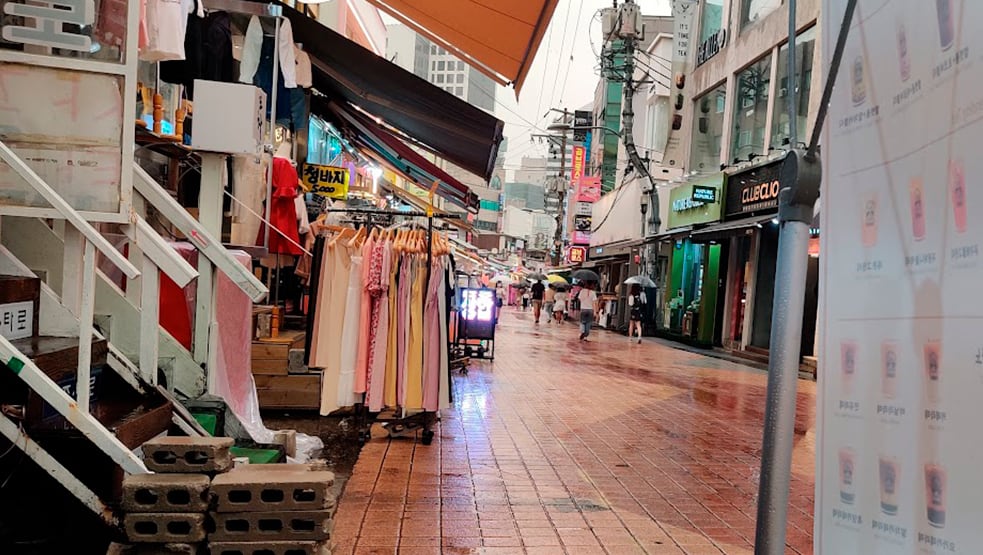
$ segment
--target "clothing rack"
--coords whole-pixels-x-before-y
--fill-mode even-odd
[[[373,420],[365,403],[355,403],[354,412],[359,441],[364,443],[370,439],[370,428],[373,421],[381,422],[391,437],[403,437],[421,431],[421,444],[430,445],[435,435],[431,427],[436,420],[436,412],[424,411],[411,415],[406,415],[405,408],[397,407],[392,416],[383,417],[381,412]],[[428,288],[432,275],[433,249],[433,222],[435,218],[444,220],[461,219],[461,215],[415,211],[411,212],[395,210],[367,208],[323,208],[322,213],[344,213],[356,215],[375,215],[427,218],[427,258],[425,283]],[[452,398],[452,384],[450,364],[448,370],[448,395]],[[310,321],[314,316],[313,304],[309,314],[309,329],[314,329]],[[450,343],[443,347],[447,350],[448,362],[451,358]],[[426,311],[427,294],[423,298],[423,311]],[[309,339],[307,349],[310,347]]]

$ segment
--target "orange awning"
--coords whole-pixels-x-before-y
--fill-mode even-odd
[[[368,1],[503,85],[513,85],[518,96],[539,46],[559,0],[370,0]]]

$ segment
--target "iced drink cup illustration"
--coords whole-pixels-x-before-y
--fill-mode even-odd
[[[865,195],[863,199],[862,214],[862,239],[864,247],[871,247],[875,245],[877,241],[877,231],[878,227],[877,220],[877,216],[878,200],[876,192],[872,192]]]
[[[899,23],[897,33],[897,41],[899,60],[900,75],[903,82],[909,81],[911,70],[910,60],[908,52],[907,38],[905,25],[903,23]]]
[[[866,89],[864,65],[863,57],[858,55],[853,62],[851,74],[852,78],[852,98],[853,104],[858,106],[866,100]]]
[[[888,340],[882,343],[881,351],[882,367],[882,395],[887,399],[894,399],[897,391],[897,344]]]
[[[853,383],[856,372],[857,344],[851,341],[845,341],[841,343],[841,369],[843,393],[847,395],[851,394],[853,390]]]
[[[954,38],[954,28],[951,3],[951,0],[936,0],[937,11],[939,28],[940,44],[942,50],[946,51],[952,46]]]
[[[882,512],[887,515],[896,515],[898,511],[898,499],[897,492],[899,483],[900,467],[899,463],[895,457],[881,456],[879,461],[880,503]]]
[[[841,502],[853,505],[855,498],[854,472],[855,466],[855,453],[853,449],[846,447],[839,450],[840,492]]]
[[[967,216],[966,199],[965,172],[963,163],[959,160],[955,160],[950,163],[950,191],[953,210],[955,228],[958,233],[962,233],[966,231]]]
[[[910,190],[912,229],[913,237],[917,242],[925,238],[925,215],[923,181],[921,178],[913,178],[910,183]]]
[[[930,341],[924,345],[924,360],[926,379],[926,392],[928,400],[932,402],[937,402],[940,396],[939,392],[941,379],[941,344],[937,341]]]
[[[946,502],[945,496],[946,484],[946,471],[941,466],[933,464],[926,464],[924,468],[927,517],[929,524],[937,528],[942,528],[945,526]]]

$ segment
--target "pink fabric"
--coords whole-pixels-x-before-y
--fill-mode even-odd
[[[374,247],[367,288],[371,294],[372,312],[372,319],[370,331],[370,344],[366,391],[366,402],[370,411],[375,412],[381,411],[385,377],[386,352],[388,332],[388,301],[387,297],[389,273],[389,243],[378,241]]]
[[[397,340],[397,398],[400,405],[404,405],[406,388],[405,379],[407,368],[408,345],[409,307],[412,277],[411,272],[412,264],[410,256],[403,256],[400,263],[400,271],[398,279],[398,291]]]
[[[372,257],[375,241],[370,238],[363,243],[361,251],[363,262],[361,277],[362,285],[360,299],[360,316],[355,373],[355,384],[354,393],[359,394],[366,392],[368,364],[370,341],[369,333],[371,326],[371,296],[368,290],[367,285],[370,279],[370,261]]]
[[[444,280],[442,257],[432,261],[430,279],[426,293],[424,320],[425,331],[424,336],[423,398],[423,408],[427,411],[437,411],[439,407],[440,387],[441,343],[439,298]]]

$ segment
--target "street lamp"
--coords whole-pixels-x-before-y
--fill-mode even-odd
[[[572,131],[589,130],[602,130],[613,134],[619,137],[623,136],[621,132],[605,126],[576,126],[566,123],[555,123],[547,126],[547,130],[552,132],[563,133]]]

